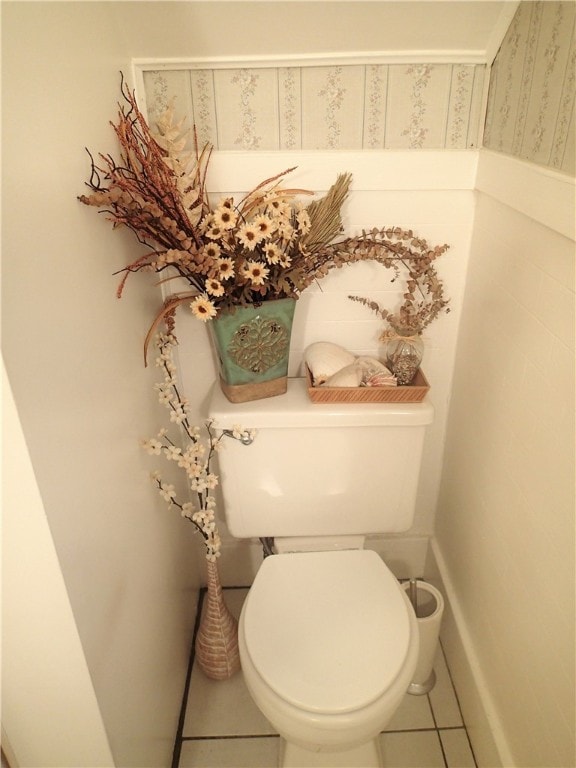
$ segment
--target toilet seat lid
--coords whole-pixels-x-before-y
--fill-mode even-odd
[[[282,554],[265,558],[247,598],[243,613],[243,623],[246,648],[255,667],[267,684],[283,699],[304,710],[329,714],[338,714],[358,710],[379,698],[401,671],[407,656],[410,639],[409,605],[396,579],[376,553],[368,550]]]

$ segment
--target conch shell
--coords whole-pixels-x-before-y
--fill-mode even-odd
[[[338,371],[326,380],[322,386],[331,387],[358,387],[362,384],[363,378],[363,371],[355,362],[350,365],[346,366]]]
[[[304,354],[304,360],[310,371],[312,376],[314,386],[318,386],[324,383],[335,374],[347,366],[353,364],[356,359],[355,355],[339,345],[329,342],[315,342],[307,347]]]

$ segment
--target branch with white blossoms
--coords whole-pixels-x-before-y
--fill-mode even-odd
[[[179,428],[179,438],[172,437],[167,428],[162,428],[156,437],[142,442],[142,447],[151,455],[163,455],[166,460],[174,462],[185,471],[187,486],[191,500],[180,502],[174,485],[164,481],[159,471],[152,472],[151,477],[163,499],[172,507],[179,509],[182,516],[193,524],[204,540],[207,560],[214,561],[220,556],[221,542],[215,519],[216,500],[212,493],[218,484],[218,477],[210,468],[225,432],[215,436],[213,421],[205,423],[206,437],[203,439],[200,427],[191,424],[189,417],[189,403],[181,394],[177,385],[176,370],[172,355],[172,347],[178,342],[172,334],[159,334],[156,339],[159,354],[155,364],[164,372],[164,380],[155,386],[161,404],[168,409],[171,423]],[[251,439],[254,432],[238,427],[234,428],[232,436],[238,439]]]

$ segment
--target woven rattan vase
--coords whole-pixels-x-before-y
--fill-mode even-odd
[[[238,643],[238,627],[237,622],[228,609],[224,601],[216,562],[207,561],[207,592],[202,617],[195,644],[195,651],[196,659],[206,676],[215,680],[224,680],[229,678],[239,670],[240,666]]]

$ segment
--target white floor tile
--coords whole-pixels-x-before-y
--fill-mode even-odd
[[[240,672],[228,681],[214,681],[207,679],[199,668],[195,666],[192,675],[183,734],[180,768],[277,768],[279,740],[272,726],[253,703]],[[455,768],[474,768],[475,764],[443,653],[440,647],[434,665],[437,678],[436,685],[428,696],[406,695],[398,710],[380,737],[386,768]],[[229,589],[224,591],[225,599],[232,613],[238,618],[248,589]]]
[[[199,667],[195,665],[192,674],[182,737],[212,736],[232,736],[243,735],[248,736],[274,734],[274,729],[255,705],[246,687],[241,670],[228,680],[222,681],[213,681],[206,677]],[[235,616],[239,615],[247,590],[232,589],[224,591],[225,600],[229,609]]]
[[[418,730],[430,728],[434,728],[435,726],[429,701],[427,695],[419,696],[415,696],[407,694],[389,723],[384,729],[386,732],[393,731]]]
[[[273,728],[254,703],[246,687],[241,670],[228,680],[222,681],[214,681],[207,678],[199,668],[193,669],[183,732],[183,737],[202,736],[220,736],[243,735],[250,736],[276,733]]]
[[[250,738],[183,741],[179,767],[184,768],[277,768],[278,760],[279,739],[271,736],[266,738]]]
[[[389,768],[445,768],[444,760],[437,731],[419,731],[391,733],[385,733],[380,736],[384,767]]]
[[[429,695],[436,723],[437,728],[462,727],[463,723],[458,701],[453,687],[441,647],[439,647],[435,658],[434,667],[436,675],[436,683]]]
[[[440,736],[447,762],[448,768],[475,768],[476,765],[465,730],[461,729],[440,730]]]

